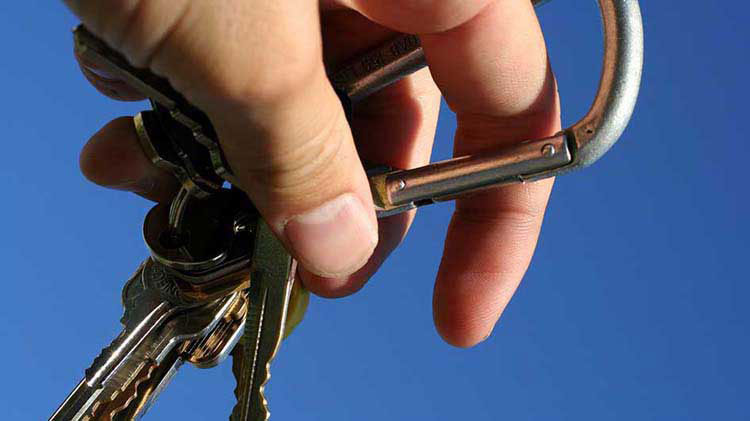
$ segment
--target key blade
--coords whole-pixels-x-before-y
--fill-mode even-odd
[[[50,421],[124,421],[137,419],[144,415],[151,404],[169,382],[182,362],[180,350],[175,349],[159,364],[152,362],[145,362],[139,367],[132,380],[121,389],[114,389],[106,387],[90,387],[84,378],[55,413],[51,416]]]
[[[258,225],[253,256],[253,269],[249,291],[250,306],[246,316],[245,334],[233,355],[233,368],[237,384],[235,391],[237,402],[230,417],[230,421],[267,421],[270,415],[264,393],[264,387],[270,377],[270,365],[280,345],[284,332],[285,321],[296,269],[296,263],[287,252],[264,221],[260,221]]]
[[[70,394],[61,405],[49,419],[49,421],[61,421],[81,419],[85,412],[92,402],[98,398],[103,389],[101,388],[93,388],[87,385],[84,378]]]
[[[126,284],[123,290],[124,315],[122,320],[124,328],[111,344],[104,348],[85,372],[85,377],[50,418],[51,421],[113,421],[128,420],[141,415],[173,376],[182,361],[183,345],[194,340],[199,342],[215,328],[233,306],[241,293],[237,292],[219,300],[201,305],[185,307],[170,302],[164,297],[172,297],[173,289],[171,279],[155,262],[148,260]]]
[[[144,265],[141,265],[125,284],[122,295],[122,303],[124,307],[124,312],[121,320],[124,330],[107,346],[103,348],[94,360],[90,367],[86,369],[84,377],[50,418],[50,421],[66,421],[87,419],[92,408],[103,400],[108,400],[113,391],[105,387],[103,383],[113,374],[126,356],[129,349],[135,347],[149,332],[148,323],[133,323],[132,320],[161,320],[166,314],[160,307],[156,306],[144,314],[134,307],[134,301],[149,299],[144,294],[144,286],[142,278]]]

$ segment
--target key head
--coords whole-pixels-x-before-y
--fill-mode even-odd
[[[239,371],[236,367],[242,358],[242,345],[239,345],[245,331],[246,313],[250,304],[246,290],[244,291],[236,306],[228,312],[212,332],[198,341],[190,342],[189,347],[187,361],[199,368],[211,368],[223,362],[229,355],[233,355],[233,370],[237,378]],[[309,293],[300,282],[295,282],[292,288],[284,330],[283,340],[287,338],[304,318],[309,301]]]
[[[126,282],[122,292],[122,300],[124,311],[121,321],[123,329],[117,337],[107,347],[103,348],[90,367],[86,369],[84,378],[53,415],[49,420],[60,421],[102,419],[94,417],[99,409],[106,408],[109,403],[116,400],[122,391],[126,390],[131,380],[137,382],[148,376],[152,365],[147,359],[142,359],[136,364],[127,364],[128,360],[138,346],[170,312],[170,305],[163,305],[157,293],[149,288],[144,279],[144,265],[141,265],[132,277]]]
[[[238,298],[230,309],[211,332],[198,340],[192,341],[187,345],[186,354],[188,354],[187,361],[199,368],[211,368],[223,362],[229,355],[232,351],[244,332],[245,318],[249,305],[247,290],[238,294]]]

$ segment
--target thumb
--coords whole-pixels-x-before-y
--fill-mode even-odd
[[[71,8],[92,31],[122,53],[135,66],[146,67],[168,79],[172,85],[211,118],[228,161],[240,185],[291,253],[311,272],[326,277],[341,277],[353,273],[367,262],[377,242],[377,224],[368,183],[357,153],[342,107],[328,80],[323,66],[318,1],[279,2],[275,0],[228,0],[221,2],[179,0],[65,0]]]
[[[369,184],[358,156],[344,112],[323,72],[321,76],[278,103],[255,107],[211,107],[208,113],[216,129],[231,168],[243,188],[290,251],[305,268],[319,275],[332,278],[351,275],[366,263],[378,242],[378,230]]]

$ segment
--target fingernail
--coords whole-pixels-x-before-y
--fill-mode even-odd
[[[142,179],[125,181],[124,182],[106,186],[106,187],[114,189],[132,192],[138,194],[147,194],[153,191],[156,184],[156,180],[150,177],[147,177]]]
[[[113,74],[105,70],[94,65],[89,61],[84,58],[77,53],[76,52],[75,56],[80,66],[84,71],[89,73],[105,82],[115,82],[120,81],[120,78]]]
[[[344,194],[328,202],[317,208],[295,217],[288,221],[284,229],[285,235],[297,257],[308,270],[320,276],[332,277],[349,275],[364,266],[378,242],[377,223],[369,215],[361,202],[352,194]]]
[[[494,324],[492,324],[492,325],[487,333],[479,342],[480,343],[484,342],[488,339],[489,339],[492,334],[493,333],[496,326],[499,321],[499,320],[500,319],[496,320]]]
[[[84,65],[87,71],[88,71],[105,80],[110,81],[119,81],[120,79],[118,78],[113,74],[101,69],[86,65]]]

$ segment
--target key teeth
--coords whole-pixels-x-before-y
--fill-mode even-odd
[[[95,406],[92,410],[91,416],[93,420],[113,420],[118,419],[117,416],[127,410],[132,403],[136,402],[144,388],[149,386],[153,374],[159,366],[149,360],[141,369],[142,374],[138,376],[124,388],[116,391],[106,400]],[[137,413],[137,409],[133,415]]]
[[[242,373],[246,370],[244,354],[245,344],[245,337],[243,335],[232,351],[232,370],[235,380],[235,387],[233,391],[236,403],[229,418],[230,421],[243,421],[240,419],[241,391],[244,385],[241,385]]]
[[[234,392],[236,403],[229,419],[231,421],[247,421],[247,418],[242,418],[241,409],[242,402],[241,399],[242,389],[248,387],[240,384],[240,379],[243,378],[242,374],[249,369],[247,366],[247,361],[245,357],[246,336],[243,336],[232,351],[232,371],[236,381]],[[263,411],[265,415],[262,421],[267,421],[270,417],[270,413],[264,393],[265,386],[270,378],[270,362],[265,368],[266,376],[259,389],[259,394]]]
[[[270,379],[270,372],[268,369],[270,364],[266,364],[266,371],[267,375],[263,382],[259,388],[259,395],[261,402],[262,408],[265,415],[264,421],[269,420],[270,416],[270,412],[268,408],[268,404],[267,400],[265,396],[265,386]]]
[[[85,370],[85,376],[87,381],[91,381],[94,377],[99,368],[105,365],[110,356],[113,354],[113,350],[118,346],[124,334],[124,330],[107,346],[103,348],[97,356],[93,361],[90,367]],[[94,387],[97,385],[90,385]]]
[[[267,400],[265,396],[265,387],[271,377],[270,372],[270,365],[271,361],[269,360],[265,365],[264,369],[265,373],[264,378],[259,387],[259,396],[265,417],[264,421],[267,421],[270,417],[270,412],[267,405],[268,404]]]
[[[130,319],[131,306],[129,302],[132,298],[131,295],[132,293],[131,288],[135,286],[135,282],[140,279],[144,265],[145,264],[141,264],[127,281],[122,290],[122,296],[123,314],[120,320],[121,325],[125,327]],[[86,379],[90,381],[99,367],[103,366],[106,361],[113,353],[113,349],[117,347],[122,339],[125,332],[123,329],[118,335],[108,346],[104,347],[93,361],[90,367],[85,370]]]

